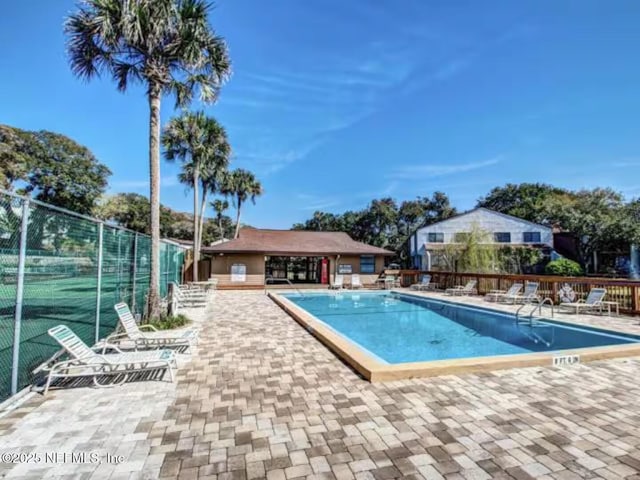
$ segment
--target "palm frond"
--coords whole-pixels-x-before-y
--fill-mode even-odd
[[[175,95],[177,104],[183,106],[190,104],[196,93],[206,104],[215,101],[221,86],[230,74],[230,63],[226,43],[210,27],[209,19],[211,4],[202,0],[86,0],[65,21],[68,56],[72,71],[81,78],[89,79],[102,73],[110,73],[120,90],[125,90],[132,81],[143,81],[150,86]]]

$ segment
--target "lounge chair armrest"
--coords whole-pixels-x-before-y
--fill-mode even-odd
[[[50,372],[62,370],[69,367],[73,367],[82,365],[83,362],[79,361],[76,359],[69,359],[69,360],[53,363],[51,366],[44,369],[46,371],[52,371]]]
[[[104,354],[107,349],[115,350],[118,353],[125,353],[115,344],[107,342],[109,341],[104,340],[104,341],[99,342],[91,348],[98,353],[103,354]]]
[[[507,291],[505,290],[491,290],[487,293],[492,294],[507,293]]]
[[[96,344],[102,346],[103,343],[110,343],[115,340],[118,340],[122,338],[128,338],[128,334],[125,332],[122,332],[118,333],[114,333],[108,336]]]
[[[144,325],[140,325],[137,327],[141,330],[149,329],[152,331],[159,331],[156,327],[150,324],[142,324]]]
[[[55,354],[35,368],[31,373],[36,374],[42,371],[47,370],[51,368],[51,364],[55,362],[66,353],[66,349],[59,349]]]

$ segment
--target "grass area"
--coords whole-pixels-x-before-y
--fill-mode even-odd
[[[183,314],[179,314],[171,316],[166,315],[162,315],[158,320],[151,322],[151,326],[152,325],[159,330],[169,330],[179,328],[189,324],[191,320]]]

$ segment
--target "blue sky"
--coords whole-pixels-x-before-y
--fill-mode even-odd
[[[262,181],[266,194],[244,211],[243,220],[258,227],[285,228],[308,217],[317,209],[336,212],[363,207],[373,198],[391,195],[401,201],[442,189],[458,208],[467,209],[493,186],[509,182],[540,181],[571,188],[611,186],[630,198],[640,195],[640,31],[637,27],[640,5],[637,1],[476,1],[272,0],[219,0],[211,22],[228,43],[235,71],[216,104],[205,109],[227,127],[234,153],[233,166],[253,169]],[[0,21],[0,122],[27,129],[46,129],[63,133],[88,146],[111,169],[110,192],[131,191],[148,194],[147,130],[148,109],[141,86],[121,95],[108,77],[85,83],[71,76],[65,55],[62,21],[75,5],[72,1],[35,0],[31,2],[6,2]],[[192,194],[176,181],[177,166],[162,162],[162,202],[176,209],[190,211]],[[171,100],[163,104],[163,122],[175,114]]]

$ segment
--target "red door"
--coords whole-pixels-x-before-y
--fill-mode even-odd
[[[322,258],[321,263],[321,284],[328,284],[329,280],[328,269],[328,259],[326,258]]]

